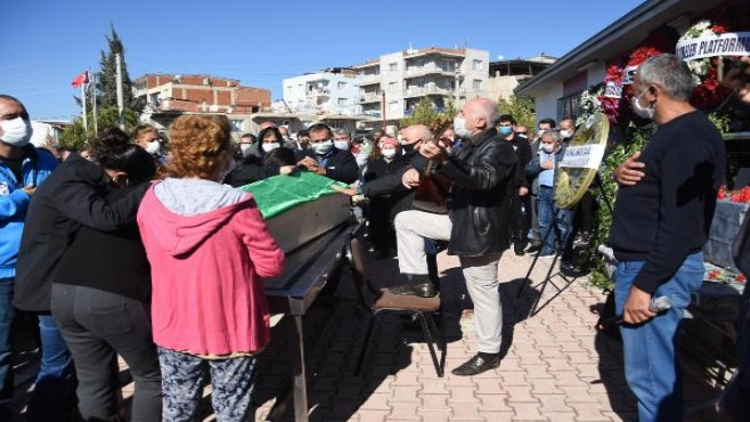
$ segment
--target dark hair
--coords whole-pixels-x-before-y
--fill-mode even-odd
[[[516,121],[511,114],[504,114],[502,116],[501,114],[498,120],[500,123],[505,122],[509,122],[513,125],[516,125]]]
[[[278,128],[274,127],[269,127],[260,131],[257,137],[257,140],[262,144],[263,141],[265,137],[268,133],[273,133],[276,137],[279,143],[283,142],[283,137],[280,132]]]
[[[97,157],[100,165],[106,169],[120,171],[127,173],[129,182],[136,185],[149,180],[156,174],[156,165],[152,156],[138,145],[129,144],[118,145],[100,150]]]
[[[551,129],[556,127],[556,121],[550,118],[546,118],[541,120],[540,119],[538,126],[537,124],[537,129],[539,124],[549,124]]]
[[[297,132],[297,138],[299,138],[301,136],[309,136],[309,131],[307,130],[301,130]]]
[[[279,167],[289,165],[296,165],[296,156],[293,150],[285,147],[280,147],[273,150],[266,154],[263,158],[263,162],[264,166],[270,165]]]
[[[309,127],[308,130],[309,133],[317,132],[326,131],[329,138],[333,138],[333,133],[330,127],[327,125],[323,123],[316,123]]]
[[[17,98],[10,95],[4,94],[0,94],[0,100],[6,100],[14,102],[21,106],[22,110],[22,114],[21,116],[22,118],[27,120],[29,119],[29,115],[27,110],[24,104],[19,100]]]
[[[89,141],[89,148],[97,158],[107,150],[114,147],[126,145],[130,143],[130,138],[127,133],[118,128],[111,128],[102,132],[95,138]]]

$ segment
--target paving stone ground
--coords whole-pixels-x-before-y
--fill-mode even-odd
[[[504,357],[499,368],[474,377],[456,377],[449,371],[475,354],[475,335],[472,317],[457,259],[442,253],[438,259],[441,272],[441,294],[443,307],[439,317],[442,333],[447,341],[446,375],[442,378],[437,377],[427,346],[417,325],[399,315],[380,315],[360,376],[354,372],[370,314],[359,309],[347,271],[342,272],[337,300],[322,302],[313,309],[306,327],[309,342],[318,341],[308,362],[310,417],[314,421],[634,421],[636,405],[623,377],[620,341],[593,329],[606,296],[597,288],[589,287],[584,277],[569,284],[557,275],[552,280],[557,286],[548,285],[540,297],[541,286],[526,289],[519,300],[515,295],[531,262],[531,256],[518,257],[508,252],[502,257],[499,273],[504,311]],[[262,355],[256,390],[257,420],[264,420],[289,378],[292,321],[283,318],[273,329],[274,345]],[[721,420],[710,402],[721,390],[708,380],[706,364],[698,365],[691,361],[685,382],[690,421]],[[19,413],[15,420],[21,422],[38,361],[38,351],[31,350],[17,357],[16,404]],[[380,286],[399,284],[397,260],[369,260],[374,282]],[[133,387],[123,361],[121,368],[126,405],[132,395]],[[530,278],[537,284],[544,276],[551,261],[541,260]],[[207,398],[202,420],[214,421]],[[535,313],[528,315],[536,298],[539,302]]]

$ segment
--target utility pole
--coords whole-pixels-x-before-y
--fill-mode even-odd
[[[387,119],[386,118],[386,94],[384,89],[381,93],[381,107],[382,127],[383,131],[385,131]]]
[[[96,73],[90,73],[91,77],[92,85],[92,90],[91,94],[92,98],[92,111],[93,115],[94,135],[98,137],[98,127],[97,106],[96,83]]]
[[[124,101],[123,96],[122,74],[121,63],[121,56],[118,52],[116,55],[116,71],[117,93],[117,102],[119,114],[119,125],[121,130],[125,131]]]
[[[87,108],[87,100],[86,93],[88,86],[88,74],[85,82],[81,84],[82,103],[83,117],[84,130],[88,135],[88,131]]]
[[[455,106],[458,110],[459,109],[461,108],[460,101],[460,82],[461,76],[459,67],[457,67],[455,73]]]

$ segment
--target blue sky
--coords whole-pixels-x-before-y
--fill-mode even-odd
[[[328,67],[357,64],[384,54],[408,48],[410,43],[416,48],[432,46],[475,48],[489,50],[491,59],[529,57],[543,52],[548,55],[561,56],[640,4],[644,0],[525,0],[513,2],[497,0],[426,1],[382,0],[373,2],[330,0],[287,2],[236,0],[197,2],[166,0],[93,1],[89,0],[25,0],[8,2],[3,8],[3,23],[0,27],[0,92],[17,96],[26,104],[33,118],[73,119],[80,110],[71,97],[78,92],[69,85],[73,78],[88,67],[98,70],[100,50],[107,48],[105,36],[113,23],[126,48],[125,56],[131,78],[147,73],[205,73],[239,79],[243,85],[272,89],[272,99],[281,97],[281,79]]]

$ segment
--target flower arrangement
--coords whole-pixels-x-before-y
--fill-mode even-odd
[[[738,190],[731,191],[727,189],[726,184],[719,189],[717,195],[717,199],[722,200],[727,200],[731,202],[740,203],[750,203],[750,185]]]
[[[695,107],[705,111],[710,111],[715,109],[721,105],[732,92],[730,89],[721,85],[718,80],[718,68],[720,63],[723,59],[720,57],[708,57],[687,61],[687,64],[693,74],[693,78],[695,86],[691,102]],[[698,22],[688,29],[679,41],[685,41],[697,38],[706,37],[704,38],[716,37],[728,32],[727,26],[721,23],[715,22],[709,19],[705,19]]]

